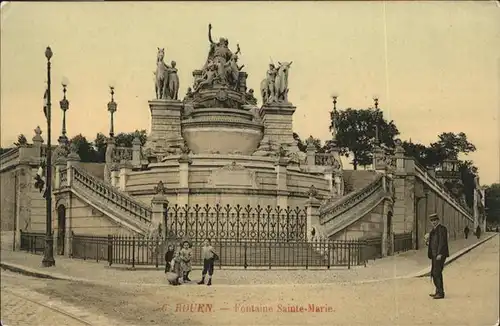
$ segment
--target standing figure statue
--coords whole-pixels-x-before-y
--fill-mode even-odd
[[[178,70],[176,67],[176,62],[172,60],[171,65],[171,66],[167,68],[168,76],[168,93],[166,98],[169,99],[177,100],[178,98],[179,83]]]
[[[275,100],[275,84],[276,76],[278,71],[273,63],[270,63],[266,78],[261,82],[261,94],[263,102],[263,104],[268,103],[274,102]]]
[[[239,73],[244,66],[244,65],[240,66],[239,67],[237,63],[238,61],[238,55],[234,54],[229,62],[226,63],[226,73],[229,78],[228,78],[231,85],[232,85],[233,89],[237,90],[239,87]]]
[[[230,60],[233,54],[228,47],[229,41],[225,38],[221,37],[218,43],[215,43],[212,38],[211,33],[212,26],[213,25],[209,24],[208,38],[211,45],[209,54],[206,66],[207,66],[209,61],[213,61],[217,67],[218,80],[221,84],[225,85],[227,82],[225,74],[226,63]]]
[[[278,62],[279,65],[278,70],[276,77],[275,84],[275,94],[277,102],[283,102],[288,103],[288,79],[289,69],[292,63],[293,62],[283,62],[285,63]]]
[[[165,53],[164,48],[158,48],[157,57],[157,65],[155,75],[155,84],[156,98],[161,99],[165,98],[165,96],[168,84],[168,70],[167,72],[168,66],[164,62],[164,55]]]

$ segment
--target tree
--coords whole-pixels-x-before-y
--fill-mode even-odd
[[[378,130],[378,138],[380,143],[390,148],[394,147],[394,137],[398,135],[399,131],[393,121],[387,121],[383,116],[383,112],[379,109],[353,109],[349,108],[343,111],[339,111],[337,125],[337,134],[336,138],[340,151],[341,155],[348,157],[352,156],[352,163],[355,170],[360,166],[367,166],[372,164],[372,155],[376,141],[377,128]]]
[[[23,146],[27,144],[28,143],[26,137],[25,138],[24,134],[20,134],[17,139],[17,142],[14,143],[14,145],[20,147],[18,146]]]
[[[137,136],[139,137],[142,147],[146,142],[147,138],[147,134],[146,130],[142,130],[140,131],[136,130],[135,132],[123,133],[119,133],[115,138],[115,145],[121,147],[132,147],[132,143],[134,138]]]
[[[485,189],[485,202],[487,218],[487,222],[493,223],[500,224],[500,183],[496,183],[489,186]]]
[[[102,133],[98,133],[93,143],[93,146],[96,154],[96,161],[99,162],[105,162],[105,156],[107,145],[107,137]]]
[[[427,148],[426,146],[419,143],[414,143],[410,141],[404,141],[402,142],[402,146],[405,151],[405,155],[407,156],[414,157],[420,164],[425,166],[426,164],[426,156]]]
[[[72,146],[76,146],[78,155],[79,155],[82,162],[96,162],[96,152],[94,149],[93,145],[89,142],[87,140],[82,134],[78,134],[78,135],[74,137],[69,141]]]

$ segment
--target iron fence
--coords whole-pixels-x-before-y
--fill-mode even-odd
[[[378,236],[376,237],[372,237],[363,239],[364,243],[365,241],[365,246],[363,252],[363,258],[365,261],[370,260],[374,260],[380,258],[382,258],[382,236]]]
[[[196,205],[192,206],[166,206],[164,223],[166,227],[165,234],[166,239],[199,238],[209,238],[217,240],[269,240],[282,241],[303,240],[307,238],[306,232],[307,214],[306,209],[296,208],[264,207],[258,206],[254,207],[237,205],[233,206],[228,205],[224,206],[219,205],[211,206],[207,205],[203,206]]]
[[[394,234],[394,253],[403,252],[408,251],[413,249],[412,234],[411,232],[409,233]]]
[[[212,243],[220,259],[215,263],[219,268],[226,267],[265,267],[270,269],[274,267],[317,268],[329,268],[335,266],[343,266],[349,268],[353,266],[366,265],[367,255],[369,247],[365,241],[356,240],[344,241],[332,241],[318,240],[310,242],[305,241],[245,240],[240,241],[223,239]],[[165,264],[164,258],[166,250],[170,244],[176,246],[180,243],[158,238],[146,238],[126,236],[111,236],[105,237],[73,236],[73,258],[107,260],[109,265],[118,264],[135,266],[159,266]],[[193,239],[192,244],[192,266],[202,266],[203,262],[201,254],[201,249],[204,239]]]
[[[45,247],[45,233],[39,232],[25,232],[20,229],[20,250],[29,252],[37,254],[43,254]]]
[[[109,257],[109,250],[110,246],[109,237],[102,236],[80,235],[76,235],[72,232],[71,251],[71,257],[74,258],[86,260],[96,260],[97,262],[102,261],[108,261]]]

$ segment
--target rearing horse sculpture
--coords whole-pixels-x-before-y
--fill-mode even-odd
[[[275,94],[277,102],[288,102],[288,77],[289,69],[293,61],[289,62],[278,62],[279,66],[275,81]]]
[[[155,86],[156,96],[157,99],[162,99],[166,97],[166,93],[168,85],[168,68],[164,62],[164,55],[165,53],[164,48],[158,48],[157,57],[157,66],[155,74],[156,78]]]

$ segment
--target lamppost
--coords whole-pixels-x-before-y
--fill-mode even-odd
[[[110,113],[111,122],[110,125],[110,137],[113,138],[114,136],[114,118],[113,116],[117,109],[117,104],[114,100],[114,86],[109,86],[110,90],[111,97],[111,101],[107,103],[108,110]]]
[[[338,119],[339,115],[336,107],[338,95],[332,95],[333,103],[333,109],[330,113],[331,120],[330,129],[331,133],[332,131],[332,142],[334,142],[333,146],[334,145],[336,144],[336,140],[338,129],[337,131],[338,125]]]
[[[380,144],[379,128],[378,121],[377,121],[375,125],[375,142],[376,146],[379,146]],[[375,110],[379,109],[378,108],[378,100],[379,100],[377,96],[374,96],[373,98]]]
[[[59,140],[60,144],[64,144],[67,145],[68,141],[68,139],[66,135],[66,111],[69,110],[69,102],[66,97],[68,82],[66,78],[63,78],[62,84],[63,90],[63,98],[60,102],[60,107],[63,112],[62,130],[62,134],[59,138]]]
[[[53,54],[51,48],[47,47],[45,51],[45,56],[47,60],[47,96],[46,101],[47,137],[46,166],[46,233],[44,255],[42,262],[42,266],[47,267],[55,266],[55,262],[53,254],[52,222],[52,193],[51,189],[52,177],[51,131],[51,64],[50,60]]]

